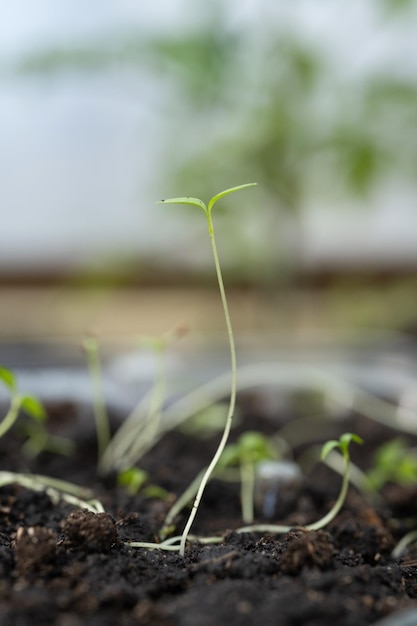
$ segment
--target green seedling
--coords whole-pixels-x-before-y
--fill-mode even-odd
[[[148,475],[147,472],[139,468],[133,467],[121,471],[118,473],[117,478],[118,485],[126,489],[127,492],[131,495],[136,495],[138,492],[144,485],[148,479]]]
[[[99,455],[98,462],[98,469],[100,474],[104,475],[114,472],[118,473],[130,470],[149,449],[153,447],[162,433],[161,422],[163,407],[166,395],[166,378],[165,365],[167,348],[175,339],[183,335],[185,331],[182,327],[174,330],[159,337],[143,336],[139,337],[140,344],[151,348],[155,354],[156,362],[154,378],[151,390],[143,396],[130,414],[124,421],[111,438],[110,433],[110,428],[104,395],[99,343],[97,339],[88,338],[83,344],[86,351],[89,369],[94,389],[94,400],[93,404],[96,426]]]
[[[134,496],[140,491],[144,497],[165,500],[168,498],[169,494],[166,490],[159,486],[155,485],[146,485],[148,478],[148,473],[140,468],[133,467],[121,471],[118,473],[117,478],[118,485],[124,488],[130,495]]]
[[[316,522],[305,526],[305,529],[309,531],[316,531],[328,525],[337,515],[340,511],[345,501],[347,495],[349,484],[350,455],[349,448],[351,441],[361,445],[363,441],[358,435],[351,433],[345,433],[337,440],[331,440],[325,443],[322,449],[321,458],[323,462],[332,450],[337,450],[341,454],[344,466],[342,484],[338,497],[330,511]],[[236,531],[240,533],[245,532],[256,532],[285,533],[291,531],[291,526],[281,525],[262,524],[243,527]]]
[[[221,457],[216,474],[221,478],[223,470],[227,476],[227,467],[238,466],[240,475],[242,517],[244,524],[252,524],[254,517],[254,498],[256,467],[259,462],[266,460],[271,460],[276,458],[276,453],[272,445],[265,436],[258,432],[254,431],[247,431],[239,437],[236,443],[227,445]]]
[[[352,442],[362,444],[363,440],[358,435],[351,433],[345,433],[337,440],[332,440],[325,443],[322,449],[321,460],[324,461],[331,451],[336,450],[340,453],[343,461],[344,469],[341,489],[338,497],[330,511],[316,522],[307,525],[302,528],[307,531],[316,531],[328,525],[339,513],[346,499],[349,483],[350,456],[349,447]],[[160,534],[162,543],[129,542],[128,545],[132,547],[141,547],[150,549],[175,550],[181,550],[181,546],[183,541],[183,535],[165,538],[171,528],[169,524],[174,518],[173,514],[170,519],[166,518],[164,526]],[[265,524],[256,524],[238,528],[235,532],[240,533],[256,533],[258,532],[276,534],[284,534],[289,532],[295,527],[287,525]],[[225,536],[208,537],[202,538],[189,535],[187,539],[200,543],[221,543],[225,538]],[[190,500],[191,494],[183,494],[182,501],[183,506]],[[202,482],[199,475],[196,480]],[[190,489],[194,484],[193,482]]]
[[[182,197],[166,199],[160,202],[164,204],[179,204],[195,206],[202,209],[206,217],[216,273],[226,324],[230,349],[232,377],[230,395],[230,401],[223,434],[218,447],[202,479],[189,517],[183,532],[180,545],[180,554],[184,556],[186,541],[195,517],[206,486],[225,448],[231,428],[232,421],[235,407],[236,393],[236,355],[234,337],[232,327],[217,248],[212,217],[212,211],[214,204],[224,197],[241,190],[256,185],[256,183],[249,183],[225,190],[212,197],[209,201],[207,205],[200,199],[191,197]]]
[[[109,443],[110,439],[110,424],[104,399],[103,385],[101,365],[99,350],[99,341],[94,337],[89,337],[83,341],[83,347],[87,358],[87,362],[93,386],[93,404],[97,438],[98,460],[99,464]]]
[[[404,485],[417,484],[417,455],[416,450],[411,449],[407,446],[407,442],[402,438],[394,438],[380,446],[374,455],[372,468],[367,472],[367,486],[373,491],[378,492],[389,481]]]
[[[158,337],[142,336],[139,339],[140,344],[151,349],[155,357],[155,369],[152,387],[149,393],[144,396],[119,428],[110,441],[100,462],[100,473],[108,473],[113,470],[120,471],[133,467],[148,450],[152,448],[161,435],[162,429],[161,421],[164,403],[166,396],[166,355],[168,347],[178,338],[184,334],[185,329],[177,328]]]
[[[31,395],[24,395],[19,392],[15,375],[9,370],[0,366],[0,379],[7,388],[10,393],[11,399],[9,409],[0,423],[0,438],[13,426],[17,419],[21,410],[22,410],[38,423],[43,423],[47,416],[44,408],[40,401],[35,397]]]

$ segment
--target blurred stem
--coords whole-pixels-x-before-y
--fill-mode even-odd
[[[98,459],[99,464],[110,439],[110,431],[109,420],[105,404],[103,389],[102,373],[99,352],[99,346],[97,340],[93,338],[89,338],[83,342],[83,346],[86,353],[88,366],[93,386],[93,403],[97,437]]]

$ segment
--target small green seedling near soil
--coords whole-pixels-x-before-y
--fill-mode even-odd
[[[101,365],[99,351],[99,341],[94,337],[89,337],[83,341],[82,346],[85,352],[90,375],[93,385],[93,404],[97,438],[98,462],[102,459],[104,452],[110,441],[110,425],[105,403],[104,398]]]
[[[338,497],[330,511],[316,522],[306,525],[304,528],[309,531],[316,531],[328,525],[337,515],[341,509],[345,501],[347,495],[349,484],[349,479],[350,457],[349,447],[352,442],[362,445],[363,441],[358,435],[351,433],[343,433],[338,440],[331,440],[325,443],[322,449],[321,460],[325,460],[328,454],[333,450],[338,450],[342,455],[344,466],[343,476],[341,489]],[[282,525],[264,524],[241,527],[235,532],[256,532],[285,533],[292,529],[290,526]]]
[[[118,473],[117,478],[118,485],[124,488],[130,495],[134,496],[140,491],[144,497],[166,500],[169,494],[165,489],[156,485],[146,485],[148,478],[148,472],[136,467],[132,467],[121,471]]]
[[[417,484],[417,452],[409,447],[405,439],[399,437],[394,438],[380,446],[376,452],[373,459],[373,464],[367,475],[367,486],[373,491],[379,492],[382,487],[389,481],[404,485]]]
[[[260,461],[276,458],[275,451],[266,437],[260,433],[253,431],[248,431],[241,436],[235,444],[226,445],[217,465],[213,471],[211,477],[221,480],[228,480],[241,483],[241,494],[242,518],[245,523],[252,523],[254,506],[254,490],[255,468]],[[203,469],[181,495],[177,499],[167,513],[162,527],[159,532],[159,537],[164,540],[175,529],[174,520],[184,508],[188,506],[191,500],[195,497],[207,469]],[[238,466],[237,472],[233,470],[233,465]]]
[[[144,486],[148,478],[148,473],[140,468],[132,467],[133,468],[128,468],[119,472],[117,478],[118,485],[126,489],[127,492],[131,495],[136,495],[140,489]]]
[[[10,393],[11,399],[9,409],[4,417],[0,422],[0,438],[15,424],[21,409],[31,417],[31,418],[39,423],[43,423],[46,419],[46,412],[40,401],[35,397],[31,395],[24,395],[19,392],[15,375],[8,368],[0,367],[0,379],[7,388]]]
[[[184,556],[186,541],[195,517],[206,486],[225,448],[231,428],[235,406],[236,396],[236,355],[234,338],[222,273],[217,248],[212,217],[212,209],[215,203],[224,197],[241,190],[256,185],[256,183],[248,183],[225,190],[212,197],[207,205],[200,199],[191,197],[182,197],[166,199],[160,202],[164,204],[182,204],[195,206],[202,209],[206,217],[216,273],[226,324],[230,348],[232,376],[229,408],[222,437],[218,447],[202,479],[189,517],[183,532],[180,545],[180,554]]]
[[[351,433],[345,433],[337,440],[332,440],[325,443],[322,449],[321,460],[325,460],[328,454],[333,450],[337,450],[342,456],[344,467],[343,479],[341,489],[338,497],[330,511],[316,522],[304,526],[303,529],[307,531],[316,531],[328,525],[337,515],[340,511],[345,501],[349,484],[350,453],[348,448],[352,442],[362,444],[363,440],[358,435]],[[180,547],[184,536],[178,536],[165,538],[169,531],[168,521],[166,518],[163,530],[159,536],[164,540],[159,544],[155,543],[135,542],[129,542],[128,545],[132,547],[140,547],[152,549],[173,550],[178,549],[178,542]],[[295,526],[271,524],[257,524],[246,526],[236,529],[236,533],[257,533],[284,534],[290,532]],[[189,535],[189,539],[201,543],[221,543],[225,537],[221,536],[200,538]],[[173,521],[171,517],[169,521]]]
[[[66,445],[70,446],[71,442],[58,437],[54,438],[48,434],[43,424],[47,417],[45,409],[39,400],[31,395],[24,395],[19,392],[15,375],[8,368],[0,367],[0,379],[9,390],[11,397],[10,408],[0,424],[0,438],[15,424],[21,410],[28,414],[34,421],[34,431],[27,431],[29,438],[25,445],[30,445],[32,454],[51,447],[60,454],[64,453]],[[97,512],[103,512],[104,510],[100,502],[94,499],[91,491],[68,482],[41,475],[20,473],[4,471],[0,471],[0,487],[11,484],[18,484],[28,489],[45,492],[54,503],[63,500],[75,506]]]
[[[227,467],[238,466],[240,475],[241,495],[242,517],[244,523],[249,524],[253,523],[254,515],[254,500],[256,465],[262,461],[276,459],[276,452],[267,437],[260,433],[255,431],[247,431],[240,436],[236,443],[227,445],[220,459],[216,475],[221,478],[223,471],[227,477]]]
[[[151,348],[155,356],[155,371],[153,383],[150,390],[137,404],[111,438],[110,427],[103,390],[103,383],[99,341],[95,338],[88,338],[83,344],[86,354],[94,391],[93,405],[95,418],[98,448],[98,470],[100,474],[105,475],[113,472],[120,473],[127,472],[121,480],[126,485],[126,480],[132,481],[132,488],[138,477],[134,475],[136,470],[135,465],[140,459],[156,442],[160,435],[160,427],[164,402],[166,397],[166,378],[165,365],[167,348],[176,338],[180,337],[186,332],[184,328],[180,327],[159,337],[142,336],[138,338],[141,346],[146,346]]]

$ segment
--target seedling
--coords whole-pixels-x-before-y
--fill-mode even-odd
[[[104,398],[101,365],[99,351],[99,345],[98,340],[94,337],[90,337],[85,339],[82,345],[86,354],[88,366],[93,385],[93,399],[94,413],[96,428],[98,456],[98,463],[102,459],[104,452],[110,441],[110,426]]]
[[[358,435],[351,433],[345,433],[337,440],[331,440],[324,444],[321,455],[323,461],[331,451],[336,449],[340,452],[344,463],[344,471],[341,489],[338,497],[330,511],[316,522],[302,527],[307,531],[316,531],[328,525],[337,515],[341,509],[346,498],[349,484],[349,476],[350,458],[349,447],[351,442],[362,444],[362,440]],[[295,526],[268,524],[257,524],[240,527],[234,532],[241,533],[249,533],[264,532],[274,534],[282,534],[290,532]],[[129,542],[128,545],[132,547],[140,547],[152,549],[173,550],[178,549],[178,543],[181,547],[183,536],[176,536],[165,539],[166,533],[160,533],[161,538],[165,538],[161,543]],[[223,541],[225,537],[223,536],[199,538],[189,535],[189,539],[201,543],[219,543]],[[165,524],[164,528],[166,532],[168,528]]]
[[[19,392],[15,375],[9,370],[0,366],[0,379],[8,389],[11,397],[10,406],[5,416],[0,423],[0,438],[15,424],[21,409],[26,412],[32,419],[40,423],[44,422],[47,416],[44,407],[37,398],[31,395],[23,395]]]
[[[29,438],[25,445],[32,454],[36,454],[42,450],[48,448],[61,453],[70,452],[71,442],[59,437],[53,437],[49,435],[43,425],[47,416],[44,407],[38,399],[31,395],[23,395],[19,392],[15,375],[8,369],[0,366],[0,379],[8,389],[11,396],[10,408],[0,423],[0,438],[15,424],[21,410],[28,414],[34,421],[32,425],[33,429],[28,430]],[[69,482],[41,475],[0,471],[0,487],[11,484],[18,484],[28,489],[45,492],[54,503],[63,500],[75,506],[97,512],[103,512],[104,510],[100,502],[94,499],[91,491]]]
[[[140,344],[150,347],[155,355],[155,371],[153,383],[149,392],[143,396],[111,438],[110,427],[103,390],[103,382],[99,341],[95,338],[90,338],[84,341],[83,345],[87,355],[87,359],[94,390],[94,400],[93,404],[96,426],[98,449],[98,469],[100,474],[108,474],[114,471],[118,473],[129,472],[120,480],[125,481],[127,476],[133,479],[133,484],[136,480],[130,472],[143,455],[154,445],[160,436],[162,411],[166,395],[166,374],[165,370],[166,350],[173,340],[183,335],[185,331],[182,327],[158,337],[144,336],[139,337]]]
[[[161,422],[163,407],[166,397],[166,356],[167,350],[174,340],[182,336],[186,332],[184,328],[180,327],[160,336],[139,336],[140,345],[151,349],[155,357],[155,367],[152,388],[139,402],[128,417],[124,421],[110,441],[101,459],[99,468],[102,473],[108,473],[113,470],[120,471],[133,467],[140,459],[157,441],[161,433]]]
[[[166,500],[169,494],[165,489],[156,485],[149,485],[145,486],[148,479],[148,473],[140,468],[134,467],[129,468],[119,472],[117,477],[118,485],[126,489],[129,494],[133,496],[137,494],[140,491],[146,498],[155,498],[163,500]]]
[[[189,517],[183,532],[180,545],[180,554],[184,556],[186,540],[196,515],[203,493],[212,473],[216,466],[226,445],[231,428],[235,406],[236,396],[236,355],[234,338],[222,273],[217,248],[212,217],[212,209],[215,203],[224,197],[240,190],[256,185],[256,183],[250,183],[227,189],[212,197],[207,205],[200,199],[191,197],[182,197],[167,199],[160,202],[166,204],[182,204],[195,206],[202,209],[206,217],[216,273],[226,324],[230,349],[231,365],[232,375],[229,407],[225,423],[223,434],[217,449],[202,479]]]
[[[344,466],[342,485],[337,499],[329,512],[316,522],[305,526],[305,529],[309,531],[316,531],[328,525],[337,515],[341,509],[345,501],[349,484],[349,479],[350,457],[349,448],[351,441],[362,445],[363,441],[358,435],[351,433],[345,433],[337,440],[331,440],[325,443],[322,449],[321,460],[324,460],[332,450],[338,450],[341,454],[343,460]],[[236,531],[240,533],[245,532],[256,532],[285,533],[291,530],[291,526],[279,525],[262,524],[243,527]]]
[[[236,482],[240,481],[241,485],[242,518],[245,523],[252,523],[253,519],[254,481],[254,473],[256,464],[261,460],[274,458],[274,451],[269,441],[260,433],[248,431],[241,436],[237,442],[226,446],[216,467],[213,471],[211,477]],[[196,495],[207,469],[203,469],[181,495],[177,499],[166,515],[163,525],[159,533],[160,538],[164,539],[175,529],[174,520]],[[238,470],[230,478],[231,466],[238,465]]]
[[[133,467],[120,471],[117,477],[118,485],[126,489],[127,492],[131,495],[136,495],[146,482],[148,478],[147,472],[139,468]]]
[[[276,458],[276,454],[274,449],[266,437],[260,433],[255,431],[248,431],[241,435],[236,443],[227,445],[219,462],[219,470],[226,469],[231,466],[238,466],[240,474],[242,517],[244,524],[249,524],[253,523],[254,515],[254,501],[255,479],[256,466],[259,462]]]
[[[374,456],[372,468],[368,471],[367,478],[367,486],[374,491],[379,491],[387,482],[391,481],[402,485],[413,484],[417,483],[417,456],[416,451],[409,448],[406,442],[403,438],[394,438],[379,447]]]

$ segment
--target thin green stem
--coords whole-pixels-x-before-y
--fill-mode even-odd
[[[242,519],[245,524],[252,524],[254,517],[254,498],[255,476],[255,470],[254,463],[250,462],[242,462],[240,466],[241,482],[241,497]]]
[[[21,406],[22,399],[20,395],[15,392],[12,397],[11,402],[9,409],[7,413],[3,419],[0,424],[0,438],[12,427],[16,420],[19,414],[19,410]]]
[[[202,479],[194,501],[192,509],[181,537],[180,550],[180,554],[184,556],[186,540],[196,515],[202,497],[207,484],[225,448],[230,432],[235,408],[236,396],[236,355],[234,338],[227,300],[225,292],[222,274],[216,244],[213,225],[211,217],[211,211],[207,211],[206,214],[215,267],[225,318],[230,349],[231,363],[231,389],[229,406],[225,426],[221,440],[217,449]]]
[[[328,525],[337,515],[341,509],[345,501],[347,494],[349,483],[349,457],[344,455],[344,471],[341,489],[338,497],[330,511],[316,522],[303,526],[303,529],[310,531],[316,531]],[[288,532],[295,527],[286,525],[262,524],[257,525],[252,525],[239,528],[235,531],[238,533],[257,532],[262,532],[275,533],[279,534]]]
[[[83,345],[87,356],[87,361],[91,379],[93,384],[93,398],[94,414],[96,426],[98,457],[99,465],[111,437],[110,432],[109,420],[106,409],[104,397],[102,376],[98,342],[94,339],[90,338],[85,341]]]

